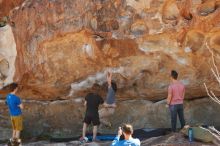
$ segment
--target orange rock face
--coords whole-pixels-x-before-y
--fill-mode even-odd
[[[103,97],[105,94],[105,75],[108,70],[113,70],[113,79],[117,81],[118,89],[117,98],[122,99],[132,98],[154,100],[160,100],[166,98],[169,81],[169,74],[171,69],[176,69],[179,73],[179,78],[186,86],[187,90],[186,98],[192,98],[201,97],[206,95],[203,86],[203,82],[214,88],[216,87],[215,80],[210,71],[211,64],[210,59],[210,53],[207,48],[208,45],[216,54],[216,59],[219,63],[219,42],[220,38],[219,31],[220,17],[219,1],[215,0],[209,1],[197,1],[185,0],[181,1],[169,0],[160,0],[134,1],[130,0],[94,1],[82,0],[68,1],[64,0],[56,1],[50,1],[44,0],[40,1],[30,0],[25,2],[17,8],[11,11],[10,20],[14,35],[17,50],[15,80],[21,84],[23,88],[18,92],[24,99],[51,100],[73,98],[85,96],[87,92],[94,91],[99,92]]]
[[[21,3],[25,0],[0,0],[0,19],[3,17],[8,16],[10,11],[11,10],[17,6],[21,5]]]
[[[152,127],[169,127],[169,111],[165,107],[165,101],[159,102],[167,96],[167,88],[170,82],[170,72],[173,68],[179,72],[179,80],[186,85],[186,99],[193,99],[207,96],[203,86],[204,82],[215,91],[216,95],[220,95],[219,87],[211,71],[212,63],[210,49],[214,52],[217,67],[220,67],[220,0],[214,0],[88,0],[26,0],[21,5],[20,1],[0,0],[0,17],[10,14],[9,25],[0,28],[0,87],[10,83],[12,79],[20,84],[19,93],[27,107],[24,111],[25,127],[24,133],[35,136],[47,133],[52,135],[61,132],[71,136],[80,134],[84,110],[82,99],[87,93],[93,91],[106,97],[106,75],[108,71],[113,71],[113,78],[119,87],[116,94],[117,102],[117,111],[110,119],[113,125],[112,129],[101,128],[105,133],[113,132],[122,122],[131,122],[135,128]],[[199,99],[186,102],[185,110],[187,122],[191,124],[202,123],[219,126],[219,119],[217,115],[220,111],[215,103],[208,99]],[[1,111],[4,116],[8,115],[4,102],[0,100]],[[9,127],[9,120],[0,120],[0,126]],[[2,100],[5,92],[0,92]]]

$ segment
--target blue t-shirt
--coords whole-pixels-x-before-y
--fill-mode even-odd
[[[108,88],[108,90],[106,99],[106,103],[109,104],[114,104],[115,102],[115,92],[111,86]]]
[[[22,114],[21,110],[19,106],[21,103],[21,101],[19,97],[13,94],[8,94],[6,98],[6,102],[9,108],[10,115],[13,116],[18,116]]]
[[[117,135],[111,145],[112,146],[140,146],[140,140],[138,139],[130,138],[132,139],[126,140],[120,140],[122,141],[118,140],[121,138],[118,136]]]

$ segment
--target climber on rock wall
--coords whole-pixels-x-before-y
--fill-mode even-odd
[[[109,72],[107,74],[107,79],[108,87],[106,99],[104,103],[104,108],[102,108],[99,110],[100,120],[101,124],[102,124],[108,127],[111,127],[111,122],[109,122],[108,117],[114,114],[116,106],[115,97],[115,95],[117,91],[117,87],[116,83],[112,81],[112,74],[113,73]]]

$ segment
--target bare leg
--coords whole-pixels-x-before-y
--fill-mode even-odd
[[[20,139],[20,131],[15,131],[16,135],[15,133],[15,138]]]
[[[13,130],[12,138],[15,139],[16,137],[16,130]]]
[[[93,126],[93,140],[95,140],[96,139],[98,126],[96,125],[97,126]]]
[[[85,123],[84,122],[83,127],[82,138],[85,138],[86,134],[87,124]]]

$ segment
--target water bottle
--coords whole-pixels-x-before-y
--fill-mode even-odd
[[[193,129],[191,128],[188,129],[188,134],[189,142],[193,142]]]

